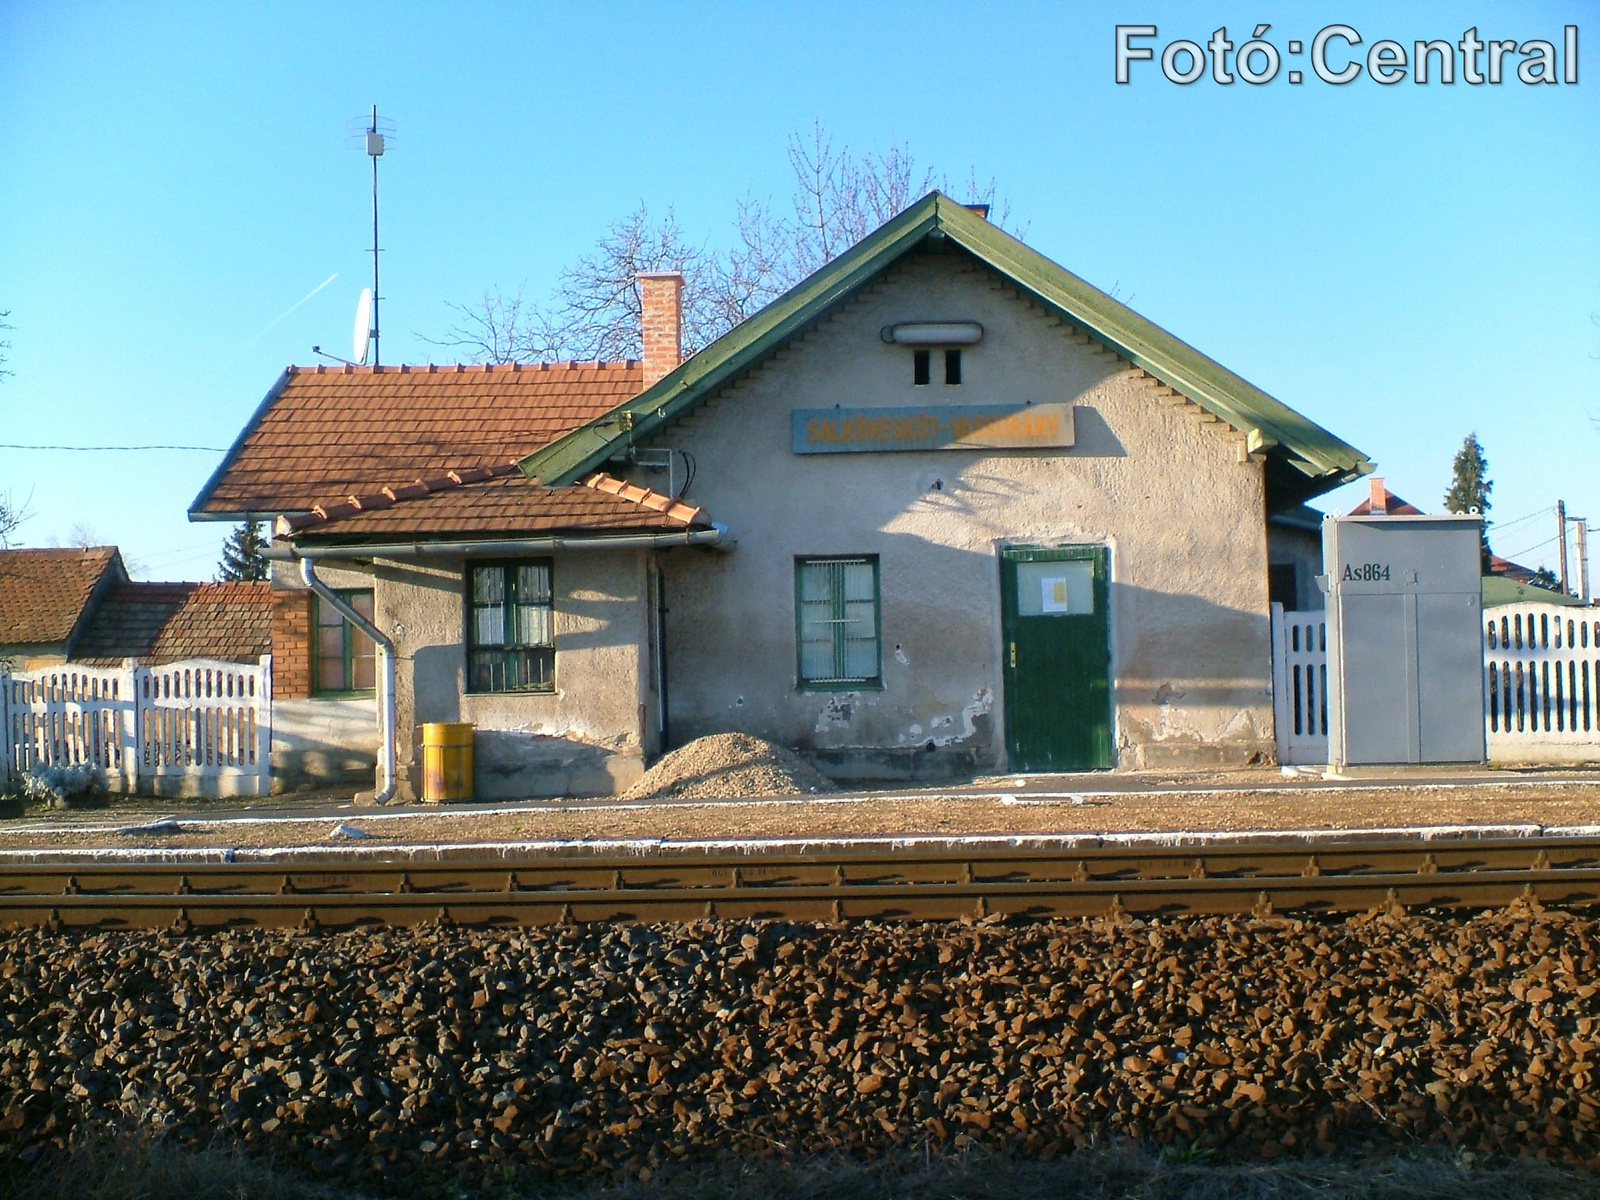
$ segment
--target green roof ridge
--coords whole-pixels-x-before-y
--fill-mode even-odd
[[[951,198],[936,191],[930,193],[638,395],[521,460],[522,471],[553,486],[568,483],[609,458],[617,444],[648,435],[775,348],[937,230],[1123,356],[1247,436],[1252,450],[1280,451],[1300,472],[1328,488],[1373,469],[1361,452]]]

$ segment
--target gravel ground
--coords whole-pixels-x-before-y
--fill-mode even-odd
[[[1345,829],[1457,824],[1561,826],[1600,825],[1600,782],[1557,784],[1530,779],[1447,786],[1281,786],[1181,792],[1128,791],[1086,798],[964,789],[938,792],[821,795],[757,801],[574,802],[483,812],[459,810],[400,813],[354,808],[308,820],[209,821],[207,805],[191,804],[157,809],[135,806],[32,816],[0,823],[0,848],[39,849],[110,846],[125,849],[187,847],[297,847],[357,844],[333,832],[342,823],[367,834],[358,844],[370,846],[567,839],[817,839],[896,835],[1037,834],[1192,830]],[[149,830],[148,820],[160,812],[178,815],[177,827]],[[128,823],[144,832],[116,833]]]
[[[163,1130],[178,1143],[204,1144],[218,1133],[324,1181],[411,1195],[450,1194],[463,1182],[486,1189],[547,1176],[669,1179],[675,1169],[724,1157],[794,1159],[840,1151],[859,1158],[903,1150],[985,1148],[1039,1161],[1116,1136],[1199,1155],[1251,1159],[1425,1148],[1595,1163],[1600,1151],[1595,1075],[1600,1036],[1600,924],[1593,915],[1517,907],[1476,917],[1374,916],[1342,921],[1185,920],[827,926],[736,922],[486,931],[441,928],[304,935],[242,930],[188,939],[161,933],[24,931],[0,936],[0,1155],[29,1165],[67,1150],[76,1130],[102,1125]]]
[[[673,798],[696,799],[822,794],[837,791],[833,783],[797,754],[764,739],[736,732],[703,737],[665,755],[631,788],[619,798],[625,802]]]

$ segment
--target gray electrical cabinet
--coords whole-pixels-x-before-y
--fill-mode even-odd
[[[1323,528],[1324,582],[1327,599],[1329,760],[1331,765],[1477,763],[1486,759],[1483,684],[1480,541],[1482,522],[1479,516],[1373,515],[1326,518]]]

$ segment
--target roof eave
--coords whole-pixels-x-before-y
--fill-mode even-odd
[[[242,451],[244,444],[255,431],[285,388],[293,372],[292,367],[286,367],[264,397],[230,447],[223,460],[210,476],[189,508],[187,515],[191,522],[219,520],[249,520],[247,515],[205,512],[205,508],[214,492],[233,465]]]
[[[935,230],[1018,284],[1065,321],[1085,330],[1123,357],[1202,406],[1246,437],[1248,448],[1288,463],[1312,485],[1304,495],[1317,495],[1374,469],[1363,453],[971,211],[935,191],[699,353],[643,393],[520,461],[523,473],[556,487],[605,462],[619,446],[648,434],[812,322]]]
[[[768,351],[807,326],[939,226],[936,196],[927,197],[888,223],[875,235],[835,259],[741,324],[693,356],[648,389],[604,415],[521,460],[523,473],[550,486],[563,486],[609,459],[619,441],[639,439],[672,420],[681,410],[762,358]]]

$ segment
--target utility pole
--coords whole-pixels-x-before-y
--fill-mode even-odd
[[[1567,543],[1567,524],[1566,507],[1563,500],[1558,500],[1556,506],[1559,536],[1558,542],[1559,550],[1559,580],[1563,594],[1570,594],[1569,581]]]
[[[1587,547],[1587,518],[1573,518],[1576,528],[1576,548],[1578,559],[1579,587],[1579,597],[1587,604],[1590,598],[1589,575],[1589,565]]]

